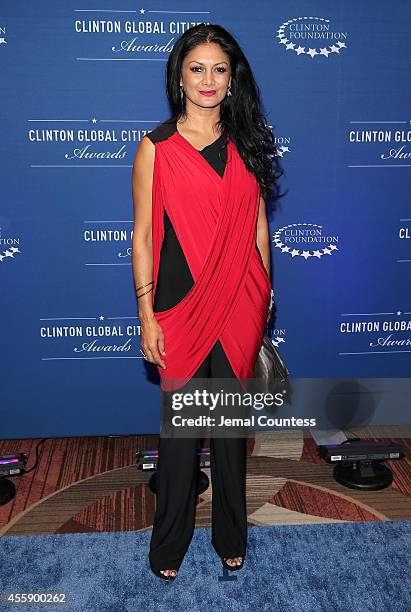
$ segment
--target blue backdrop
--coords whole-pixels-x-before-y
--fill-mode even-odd
[[[166,61],[175,39],[190,25],[204,21],[223,25],[237,38],[250,62],[261,91],[267,118],[276,136],[285,173],[280,184],[288,193],[270,224],[272,243],[272,277],[277,306],[275,338],[293,377],[410,377],[411,256],[409,70],[410,4],[405,1],[272,1],[164,2],[56,1],[18,2],[3,0],[0,19],[1,103],[1,167],[0,256],[2,348],[0,438],[159,432],[159,387],[155,369],[151,380],[140,349],[139,325],[131,268],[132,203],[131,178],[133,157],[141,137],[170,115],[163,87]]]

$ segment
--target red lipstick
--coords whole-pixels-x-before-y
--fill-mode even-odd
[[[215,95],[216,91],[215,90],[212,90],[208,91],[200,91],[201,94],[205,96],[211,96]]]

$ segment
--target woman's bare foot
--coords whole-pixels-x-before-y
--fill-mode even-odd
[[[175,577],[177,573],[177,571],[175,570],[160,570],[160,571],[163,575],[168,576],[170,575]]]
[[[241,557],[237,557],[233,558],[227,558],[225,559],[228,565],[235,567],[241,565],[243,558]]]

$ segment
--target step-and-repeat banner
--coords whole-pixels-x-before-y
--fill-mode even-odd
[[[133,158],[141,138],[169,116],[164,87],[165,64],[175,41],[189,26],[202,22],[221,24],[236,37],[248,58],[261,91],[266,117],[274,132],[284,173],[280,187],[287,192],[270,224],[273,286],[276,298],[275,343],[294,377],[406,377],[411,375],[411,259],[409,42],[410,4],[404,1],[369,0],[357,4],[348,0],[275,2],[268,0],[145,2],[99,0],[18,2],[3,0],[0,13],[1,111],[1,198],[0,221],[1,345],[0,438],[112,434],[157,433],[159,429],[159,378],[155,367],[143,359],[131,265],[133,214],[131,179]]]

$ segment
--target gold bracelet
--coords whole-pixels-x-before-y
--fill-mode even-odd
[[[153,287],[150,288],[150,289],[143,293],[138,296],[137,295],[137,299],[138,299],[144,295],[152,291],[153,291]]]
[[[138,290],[143,288],[149,285],[154,283],[154,280],[150,281],[150,282],[146,284],[136,288],[136,291],[138,291]]]

